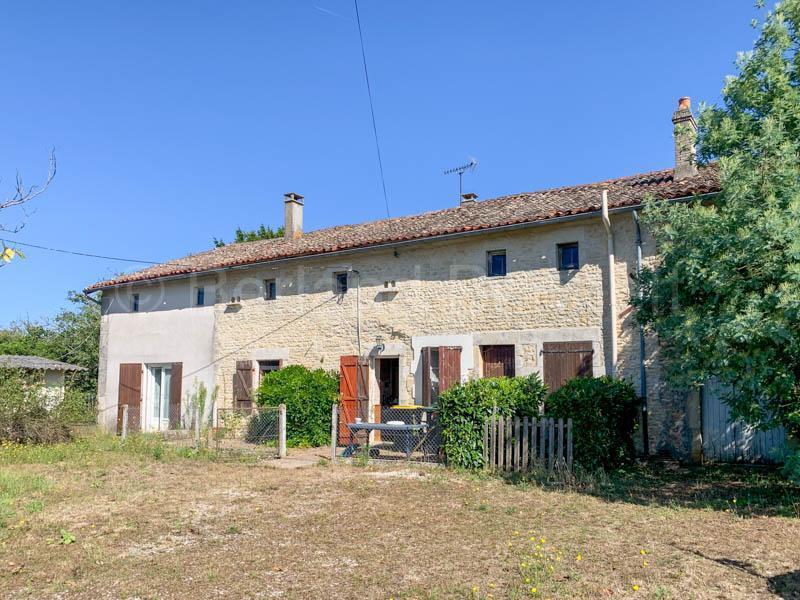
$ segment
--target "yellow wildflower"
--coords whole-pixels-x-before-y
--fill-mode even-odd
[[[578,554],[575,559],[577,561],[581,561],[582,559],[582,555],[580,554]]]
[[[640,549],[640,554],[642,555],[646,555],[647,553],[645,549]]]
[[[632,587],[633,591],[635,592],[639,590],[639,586],[635,584]]]
[[[536,587],[532,587],[530,590],[531,595],[532,594],[536,594],[538,590],[537,589]]]

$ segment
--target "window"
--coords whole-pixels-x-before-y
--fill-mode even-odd
[[[262,360],[258,361],[259,373],[259,383],[263,376],[267,373],[279,370],[280,368],[280,360]]]
[[[348,272],[338,272],[334,274],[334,294],[341,295],[346,293],[348,289]]]
[[[277,294],[276,279],[265,279],[264,282],[264,300],[276,300]]]
[[[577,242],[572,243],[558,244],[557,246],[558,262],[558,270],[575,270],[579,269],[579,247]]]
[[[131,308],[132,312],[139,312],[139,305],[140,295],[137,293],[133,294],[132,293],[131,302]]]
[[[203,306],[204,304],[205,294],[204,287],[201,286],[196,288],[196,305],[199,306]]]
[[[499,250],[497,251],[491,251],[487,253],[487,273],[489,277],[500,276],[505,276],[507,272],[506,267],[506,250]]]

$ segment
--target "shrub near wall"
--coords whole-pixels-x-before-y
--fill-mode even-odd
[[[48,410],[46,396],[42,391],[41,378],[16,369],[0,369],[0,441],[9,441],[19,443],[50,443],[68,440],[71,436],[69,426],[70,422],[59,409]]]
[[[610,470],[631,462],[636,457],[633,436],[639,402],[633,387],[629,382],[604,376],[597,378],[577,378],[568,382],[545,400],[545,413],[547,417],[573,419],[573,443],[575,462],[587,470],[605,469]]]
[[[310,447],[330,444],[331,407],[337,401],[339,389],[338,374],[320,369],[310,370],[300,365],[292,365],[264,375],[257,393],[257,403],[263,406],[275,406],[285,403],[287,415],[287,445],[293,447]]]
[[[498,416],[536,416],[546,393],[546,388],[537,374],[528,377],[479,379],[455,386],[442,393],[439,398],[439,420],[442,430],[443,445],[448,464],[458,467],[472,469],[483,467],[483,425],[485,420],[490,417],[495,409]]]

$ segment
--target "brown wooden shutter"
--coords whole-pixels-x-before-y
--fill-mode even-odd
[[[439,347],[439,366],[440,394],[452,386],[460,383],[461,379],[461,347]]]
[[[171,429],[180,429],[182,424],[181,420],[182,386],[182,362],[172,363],[171,370],[170,389],[169,412],[169,421]]]
[[[234,394],[234,408],[248,408],[252,407],[253,376],[252,361],[247,360],[236,361],[236,371],[234,375],[234,382],[233,386]]]
[[[128,405],[128,430],[132,432],[141,430],[141,395],[142,371],[143,367],[141,363],[124,363],[119,365],[118,407],[117,424],[117,433],[121,433],[122,429],[122,423],[123,405]]]
[[[354,423],[357,415],[358,389],[357,377],[358,357],[354,355],[340,356],[340,404],[339,427],[339,436],[340,440],[347,440],[350,432],[346,425],[349,423]]]
[[[431,365],[431,347],[426,347],[421,350],[422,372],[422,404],[425,406],[430,406],[431,402],[431,375],[430,371]]]
[[[483,362],[483,377],[513,377],[515,373],[514,356],[515,347],[512,345],[497,345],[495,346],[483,346],[481,350]]]
[[[577,377],[592,377],[593,351],[592,342],[588,341],[581,342],[544,342],[543,347],[543,361],[544,381],[551,393],[557,390],[566,382]]]

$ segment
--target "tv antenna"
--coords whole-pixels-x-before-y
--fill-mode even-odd
[[[469,163],[453,168],[444,171],[445,175],[457,173],[459,177],[459,200],[460,202],[463,191],[462,186],[462,182],[463,174],[468,171],[473,171],[477,167],[478,163],[477,159],[469,156]]]

